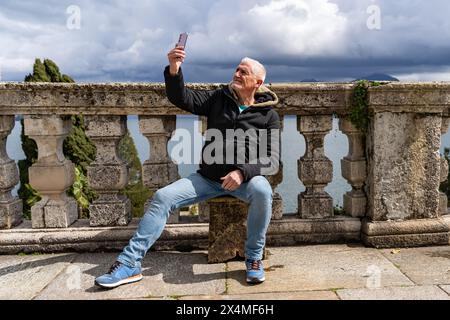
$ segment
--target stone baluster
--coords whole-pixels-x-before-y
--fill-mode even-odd
[[[85,119],[87,136],[92,140],[96,147],[96,158],[89,166],[87,172],[88,181],[92,189],[98,194],[98,198],[89,206],[90,214],[90,226],[121,226],[126,225],[130,222],[132,217],[130,200],[124,195],[118,192],[128,184],[128,164],[119,156],[118,149],[118,144],[127,132],[126,120],[126,116],[113,116],[99,115],[97,116],[86,116]]]
[[[142,167],[143,173],[143,184],[153,192],[179,179],[178,169],[177,164],[172,161],[169,155],[167,145],[176,127],[176,116],[139,116],[139,124],[140,132],[149,140],[150,148],[150,157],[144,162]],[[179,222],[179,209],[172,213],[168,220],[168,223],[175,223]],[[146,202],[145,209],[148,206],[150,199]]]
[[[361,217],[365,216],[367,199],[363,189],[367,177],[366,170],[366,166],[364,134],[352,124],[350,120],[343,118],[339,119],[339,129],[348,137],[349,145],[349,150],[348,155],[341,159],[341,166],[342,176],[348,181],[352,188],[352,190],[343,195],[344,209],[345,213],[353,217]]]
[[[199,213],[199,217],[198,215],[199,222],[209,222],[210,220],[210,212],[211,210],[210,205],[211,204],[206,201],[198,203]],[[199,116],[199,130],[203,137],[205,133],[207,128],[207,117],[205,116]]]
[[[281,195],[277,192],[274,191],[280,183],[281,185],[283,178],[283,165],[281,161],[281,153],[282,145],[280,145],[279,152],[279,160],[280,158],[279,169],[276,174],[267,176],[267,178],[273,190],[272,216],[271,220],[278,220],[282,219],[283,215],[283,201]],[[281,139],[281,133],[283,129],[284,120],[284,116],[280,115],[280,141]]]
[[[70,117],[62,117],[57,115],[41,116],[30,115],[24,117],[24,133],[36,142],[38,149],[38,159],[29,169],[29,177],[30,185],[39,192],[42,199],[31,207],[32,225],[33,228],[65,228],[72,224],[78,217],[77,203],[74,199],[67,196],[66,192],[74,181],[74,166],[72,162],[64,157],[63,150],[63,141],[69,135],[71,128],[71,122]]]
[[[6,143],[8,135],[10,134],[14,126],[14,116],[0,116],[0,228],[11,228],[22,222],[22,200],[15,196],[14,198],[10,192],[19,181],[19,176],[17,167],[15,161],[9,158],[6,149]]]
[[[330,195],[324,189],[328,183],[332,181],[332,162],[324,155],[324,137],[332,128],[332,115],[317,115],[315,116],[298,116],[297,119],[298,130],[304,135],[306,143],[306,151],[304,156],[299,159],[298,164],[299,177],[307,189],[298,196],[298,207],[299,215],[303,218],[321,218],[333,216],[333,201]]]
[[[449,168],[448,162],[443,155],[442,157],[441,155],[440,176],[440,182],[442,183],[448,180],[448,176]],[[446,194],[440,191],[439,194],[439,203],[440,211],[441,215],[446,215],[448,211],[448,198]],[[450,117],[447,117],[443,116],[442,119],[441,133],[441,137],[447,133],[450,121]]]

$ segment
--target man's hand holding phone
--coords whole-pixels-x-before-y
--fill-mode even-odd
[[[173,49],[168,53],[168,57],[170,68],[170,75],[174,75],[178,74],[179,69],[185,58],[185,51],[184,51],[187,39],[187,34],[183,32],[180,36],[179,40],[174,49]]]

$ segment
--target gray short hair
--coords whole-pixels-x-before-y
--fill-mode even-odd
[[[264,66],[258,61],[248,57],[246,57],[241,60],[241,63],[246,63],[250,65],[253,73],[257,78],[262,80],[264,82],[266,75],[266,70]]]

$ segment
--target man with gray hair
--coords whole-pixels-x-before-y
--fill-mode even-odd
[[[280,118],[273,108],[278,102],[277,96],[263,85],[266,75],[266,71],[263,65],[254,59],[244,58],[237,67],[230,84],[215,90],[193,90],[185,86],[181,66],[185,58],[184,47],[177,46],[168,53],[169,66],[164,71],[167,98],[176,106],[193,114],[207,117],[207,130],[222,134],[213,141],[206,141],[202,151],[202,160],[198,171],[185,178],[180,179],[156,191],[144,216],[135,234],[107,273],[97,278],[94,284],[106,288],[113,288],[120,285],[142,280],[141,263],[146,253],[162,233],[169,214],[178,208],[207,200],[218,196],[231,195],[249,203],[247,226],[247,238],[245,244],[246,282],[254,284],[265,281],[264,269],[261,261],[266,239],[266,234],[272,212],[272,189],[268,181],[263,175],[272,174],[278,170],[279,154],[279,138]],[[267,142],[244,141],[244,151],[239,154],[235,148],[240,139],[234,135],[231,139],[225,133],[230,130],[236,132],[247,132],[266,133]],[[258,149],[267,148],[269,154],[263,155],[257,154],[256,158],[250,156],[252,147]],[[213,150],[212,154],[207,154],[206,150]]]

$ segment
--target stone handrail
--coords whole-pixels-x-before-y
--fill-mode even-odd
[[[447,209],[447,196],[439,191],[439,184],[447,178],[448,165],[439,155],[441,136],[446,133],[450,117],[450,83],[389,83],[369,88],[369,127],[366,134],[357,129],[345,116],[351,112],[354,83],[290,83],[268,85],[281,98],[277,110],[280,115],[296,115],[299,132],[306,138],[306,152],[298,161],[298,176],[307,189],[299,195],[297,217],[288,217],[280,215],[282,204],[280,195],[274,194],[274,222],[269,229],[269,243],[325,242],[339,240],[360,239],[374,246],[439,244],[448,243],[450,229],[445,216]],[[9,245],[14,246],[14,235],[21,235],[16,227],[21,221],[21,200],[11,195],[11,190],[18,181],[17,166],[6,154],[6,140],[14,125],[14,115],[25,115],[25,134],[36,141],[38,148],[38,159],[29,170],[30,184],[42,194],[43,199],[32,207],[31,232],[45,233],[47,228],[71,228],[78,217],[76,202],[64,194],[73,182],[73,164],[63,156],[62,143],[69,133],[71,124],[66,116],[74,114],[85,114],[87,133],[97,147],[96,159],[88,169],[89,184],[100,196],[91,204],[89,226],[94,238],[98,237],[98,227],[110,228],[127,226],[131,220],[129,199],[118,193],[128,182],[127,164],[117,155],[117,144],[126,132],[126,115],[139,115],[140,132],[149,140],[152,155],[143,163],[143,181],[148,188],[155,190],[179,178],[177,168],[167,153],[167,143],[175,129],[176,115],[188,114],[173,106],[166,97],[164,85],[159,83],[141,84],[131,83],[84,84],[38,83],[0,83],[0,171],[0,230],[0,234],[10,239]],[[353,188],[344,195],[344,210],[347,216],[334,216],[332,198],[323,190],[332,179],[332,163],[324,154],[324,137],[332,128],[332,115],[339,117],[339,127],[349,140],[349,153],[341,161],[342,174]],[[220,84],[190,84],[191,89],[217,89]],[[281,172],[269,179],[274,189],[283,180]],[[0,241],[0,251],[9,247]]]

